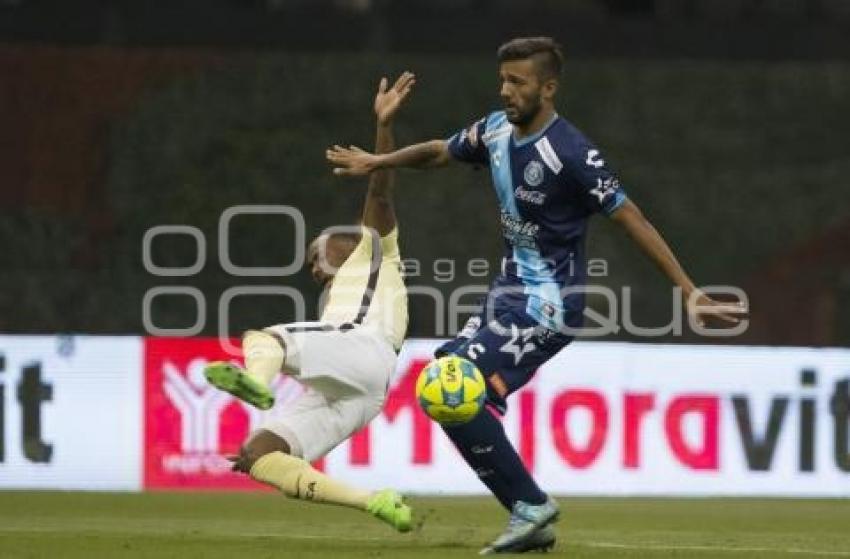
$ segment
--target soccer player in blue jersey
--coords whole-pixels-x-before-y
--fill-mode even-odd
[[[712,300],[694,285],[663,239],[626,194],[599,149],[554,109],[554,98],[559,86],[563,58],[558,43],[547,37],[517,38],[499,47],[498,56],[503,109],[491,113],[447,139],[415,144],[387,154],[375,155],[359,149],[335,146],[326,154],[337,175],[365,175],[381,168],[442,166],[453,160],[489,167],[499,203],[506,251],[502,266],[481,309],[455,339],[439,348],[436,355],[453,354],[472,360],[488,379],[487,402],[501,414],[506,410],[506,397],[528,382],[538,367],[570,343],[582,324],[585,301],[583,290],[586,280],[585,239],[589,217],[600,212],[619,224],[683,294],[689,314],[702,324],[703,315],[712,315],[735,324],[744,306]],[[555,536],[549,525],[558,518],[558,505],[540,489],[509,442],[499,420],[490,413],[481,413],[468,424],[443,428],[472,469],[511,514],[507,529],[483,550],[482,554],[523,551],[551,547]]]

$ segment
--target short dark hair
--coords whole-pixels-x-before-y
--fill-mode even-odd
[[[542,79],[558,79],[561,73],[564,59],[561,47],[552,37],[540,37],[522,37],[513,39],[500,46],[497,52],[497,58],[500,63],[507,61],[528,59],[534,57]]]

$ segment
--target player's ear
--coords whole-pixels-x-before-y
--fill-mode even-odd
[[[543,98],[548,100],[552,100],[557,92],[559,85],[558,80],[554,78],[550,78],[545,80],[542,86],[542,94]]]

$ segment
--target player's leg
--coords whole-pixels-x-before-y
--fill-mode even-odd
[[[263,410],[270,409],[274,403],[274,397],[269,387],[272,380],[281,370],[286,358],[286,345],[282,339],[270,332],[253,330],[245,333],[242,342],[245,365],[244,369],[229,362],[213,362],[207,365],[204,372],[207,379],[211,384]]]
[[[508,439],[500,422],[493,413],[483,412],[467,424],[443,429],[460,451],[462,456],[499,500],[512,513],[509,528],[484,551],[489,552],[518,551],[541,528],[556,519],[558,512],[556,504],[538,486]],[[488,402],[494,409],[504,412],[505,398],[529,381],[537,367],[568,343],[569,339],[558,334],[542,330],[528,317],[519,313],[506,313],[479,329],[452,352],[473,361],[488,379]]]
[[[484,410],[470,422],[460,426],[443,428],[472,469],[496,497],[511,513],[507,529],[482,551],[486,553],[516,552],[525,550],[550,547],[551,543],[545,538],[544,544],[537,545],[536,540],[542,538],[535,533],[557,519],[558,511],[556,503],[539,488],[508,439],[501,423],[490,410]]]
[[[477,317],[472,318],[457,339],[462,343],[449,342],[437,350],[437,356],[452,353],[473,361],[488,381],[487,392],[488,411],[481,413],[468,423],[457,426],[443,426],[444,430],[470,466],[509,512],[517,501],[533,504],[540,504],[546,501],[546,495],[537,485],[506,435],[498,415],[504,412],[505,397],[525,384],[539,365],[547,357],[538,350],[521,355],[521,370],[515,365],[513,355],[504,353],[504,347],[510,340],[510,316],[504,315],[498,318],[506,326],[504,331],[496,329],[490,323],[481,327],[481,320]],[[512,374],[508,376],[503,371],[509,367]]]
[[[292,447],[286,440],[269,430],[260,429],[242,447],[239,454],[234,460],[234,470],[248,474],[254,479],[278,489],[286,495],[293,498],[320,503],[330,503],[362,510],[366,510],[371,494],[330,478],[312,467],[307,461],[300,457],[292,454]]]
[[[391,344],[378,332],[363,325],[343,330],[327,326],[322,329],[300,329],[289,326],[282,329],[274,328],[288,349],[283,368],[284,373],[326,395],[333,400],[363,396],[374,397],[379,394],[385,396],[389,380],[395,369],[397,358]]]
[[[276,332],[288,348],[282,371],[306,386],[307,391],[264,426],[266,431],[287,443],[288,451],[267,453],[259,459],[252,461],[253,467],[246,470],[255,479],[279,488],[288,495],[311,501],[338,504],[367,511],[400,531],[408,531],[411,526],[411,508],[403,503],[400,495],[391,489],[374,492],[360,490],[335,480],[309,466],[310,462],[323,456],[374,418],[383,406],[389,379],[395,368],[396,356],[390,345],[367,330],[353,329],[342,332],[332,328],[308,327],[288,327],[284,330]],[[301,486],[292,486],[297,479]]]
[[[491,428],[491,418],[476,419],[463,426],[450,427],[442,426],[447,435],[463,458],[484,484],[509,512],[517,498],[511,486],[511,476],[496,475],[495,471],[491,466],[489,456],[485,456],[494,450],[494,442],[500,446],[504,436],[500,423],[495,429]],[[460,355],[470,359],[466,353],[470,340],[480,332],[486,310],[482,308],[478,313],[470,318],[455,338],[444,343],[434,352],[437,357],[452,354]],[[478,425],[482,423],[486,424],[484,430]],[[508,463],[512,461],[509,451]],[[480,415],[491,415],[483,411]]]
[[[242,342],[245,365],[244,369],[230,362],[212,362],[205,367],[205,376],[211,384],[263,410],[272,408],[274,397],[269,387],[273,377],[282,372],[307,383],[334,385],[336,389],[353,393],[364,393],[369,390],[368,381],[372,376],[370,354],[375,353],[376,347],[392,354],[392,349],[385,348],[367,336],[353,334],[342,339],[343,333],[329,325],[315,322],[304,322],[272,326],[261,331],[251,330],[244,334]],[[324,366],[341,358],[354,365],[346,370],[330,374],[336,368]],[[357,345],[356,351],[344,356],[339,348]]]
[[[383,398],[376,400],[364,396],[334,402],[314,390],[309,390],[268,424],[245,444],[236,462],[239,470],[247,473],[256,480],[279,489],[287,496],[307,501],[340,505],[368,512],[401,532],[410,531],[412,512],[397,492],[389,489],[374,492],[360,489],[337,480],[313,468],[310,463],[328,452],[373,418],[380,409]]]
[[[536,505],[546,502],[546,495],[538,486],[508,439],[501,422],[490,409],[486,409],[468,423],[457,426],[442,426],[444,431],[460,452],[463,458],[504,507],[510,512],[518,501]]]

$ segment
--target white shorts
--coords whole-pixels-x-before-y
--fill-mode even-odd
[[[322,323],[293,323],[269,327],[264,330],[281,338],[286,346],[286,356],[283,368],[285,373],[302,383],[306,389],[303,394],[290,403],[277,415],[262,426],[287,441],[294,455],[313,461],[323,456],[373,419],[383,407],[390,379],[395,369],[397,357],[390,342],[376,330],[360,325],[344,331]]]

